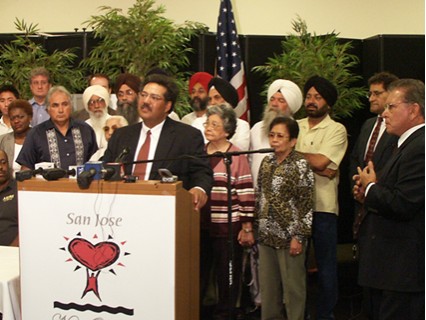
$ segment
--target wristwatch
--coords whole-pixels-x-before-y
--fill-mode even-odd
[[[249,233],[253,232],[253,229],[245,228],[243,228],[243,230],[245,233]]]

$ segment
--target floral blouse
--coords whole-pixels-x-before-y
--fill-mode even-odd
[[[314,203],[314,175],[308,163],[301,154],[293,150],[281,163],[277,163],[276,156],[273,154],[266,156],[263,160],[259,170],[258,182],[256,192],[255,226],[259,243],[276,248],[288,248],[291,240],[294,237],[302,241],[311,235],[312,218]]]

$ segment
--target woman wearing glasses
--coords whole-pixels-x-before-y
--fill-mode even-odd
[[[227,181],[228,176],[224,159],[221,154],[240,150],[229,141],[235,132],[237,120],[235,112],[231,106],[226,103],[208,107],[207,112],[207,120],[204,124],[205,136],[208,141],[206,145],[206,152],[210,155],[218,153],[219,157],[210,157],[210,163],[213,170],[214,182],[208,205],[203,208],[201,219],[201,299],[204,297],[211,269],[214,268],[219,297],[215,312],[214,319],[229,319],[229,310],[238,318],[242,316],[241,311],[236,308],[239,293],[242,265],[243,247],[254,245],[254,239],[252,226],[254,207],[254,192],[251,172],[246,155],[233,156],[230,167],[231,180],[232,222],[233,256],[232,281],[232,297],[229,296],[229,263],[230,259],[229,252],[228,204]]]
[[[275,152],[266,156],[262,162],[259,171],[256,194],[256,219],[255,226],[259,251],[259,275],[260,291],[262,299],[262,319],[284,319],[283,308],[284,301],[288,320],[303,319],[306,299],[306,274],[305,263],[307,240],[311,233],[314,191],[314,175],[308,163],[301,154],[297,153],[294,149],[299,131],[298,123],[291,118],[283,117],[277,117],[272,121],[269,131],[269,143]]]

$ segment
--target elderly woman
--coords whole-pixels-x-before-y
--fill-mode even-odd
[[[292,320],[303,320],[306,298],[306,278],[305,261],[307,240],[311,233],[314,191],[314,175],[308,163],[301,154],[297,153],[294,149],[299,131],[298,123],[291,118],[283,117],[277,117],[271,122],[269,132],[269,143],[275,152],[266,156],[262,161],[259,172],[256,193],[256,228],[259,252],[259,275],[260,291],[262,299],[262,319],[285,319],[283,313],[283,300],[285,300],[287,319]]]
[[[107,119],[103,128],[104,132],[104,137],[106,141],[105,146],[102,148],[98,149],[96,153],[92,155],[90,161],[99,161],[103,159],[103,156],[107,147],[107,144],[115,130],[117,129],[128,125],[128,123],[125,117],[120,115],[112,115]]]
[[[234,242],[233,263],[233,296],[229,298],[229,245],[227,180],[228,176],[225,164],[221,157],[212,157],[210,162],[213,170],[214,182],[207,209],[202,212],[201,240],[201,295],[205,293],[206,280],[213,260],[219,297],[215,312],[215,319],[229,319],[228,310],[232,310],[233,314],[238,316],[239,312],[236,307],[240,284],[242,265],[243,246],[250,246],[254,244],[254,239],[252,225],[254,209],[254,192],[251,173],[246,155],[233,156],[230,170],[231,176],[232,226],[232,237]],[[208,155],[240,150],[229,141],[236,129],[236,113],[229,104],[220,104],[207,108],[207,119],[204,124],[205,130],[205,136],[208,141],[205,148]],[[208,251],[210,247],[212,254]]]
[[[13,131],[0,136],[0,149],[4,150],[8,157],[9,167],[15,172],[21,170],[21,165],[15,161],[17,156],[18,156],[24,142],[27,134],[31,129],[30,125],[33,114],[33,110],[31,104],[26,100],[18,99],[11,102],[8,106],[8,114]]]

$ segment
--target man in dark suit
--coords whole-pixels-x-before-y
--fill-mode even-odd
[[[178,88],[175,82],[168,76],[157,74],[152,74],[146,78],[138,95],[138,112],[144,122],[117,129],[112,136],[104,156],[104,162],[112,162],[120,155],[126,146],[129,150],[128,154],[122,159],[125,164],[125,175],[133,174],[144,180],[160,180],[158,169],[163,168],[169,169],[172,174],[177,176],[183,182],[183,186],[192,194],[195,209],[199,209],[205,204],[213,182],[212,170],[207,159],[196,158],[205,154],[203,138],[200,131],[185,124],[169,119],[168,114],[172,111],[178,95]],[[131,163],[137,161],[142,149],[145,149],[145,141],[149,141],[149,149],[145,158],[159,160],[154,162],[150,162],[142,169],[136,164]],[[183,156],[195,156],[191,159],[178,159]]]
[[[364,168],[369,160],[373,161],[376,171],[380,171],[391,155],[394,147],[398,138],[387,133],[385,129],[385,124],[382,117],[388,95],[388,88],[391,83],[399,78],[389,72],[381,72],[370,77],[368,81],[369,89],[368,96],[370,104],[370,112],[378,116],[369,119],[364,123],[350,156],[350,166],[349,175],[351,182],[353,175],[357,174],[357,167]],[[358,236],[359,226],[364,217],[365,213],[360,202],[355,202],[355,219],[353,229],[353,235],[355,241]],[[376,135],[373,133],[377,127]]]
[[[359,284],[370,291],[368,308],[370,319],[424,319],[425,305],[424,289],[425,257],[425,147],[424,130],[425,112],[424,108],[425,96],[424,82],[412,79],[401,79],[390,84],[386,107],[383,114],[386,124],[386,131],[390,134],[398,136],[397,148],[380,173],[376,175],[374,164],[371,160],[364,169],[358,168],[358,175],[353,176],[356,183],[354,187],[354,196],[364,203],[367,214],[360,228],[359,241],[360,250],[359,263]]]

